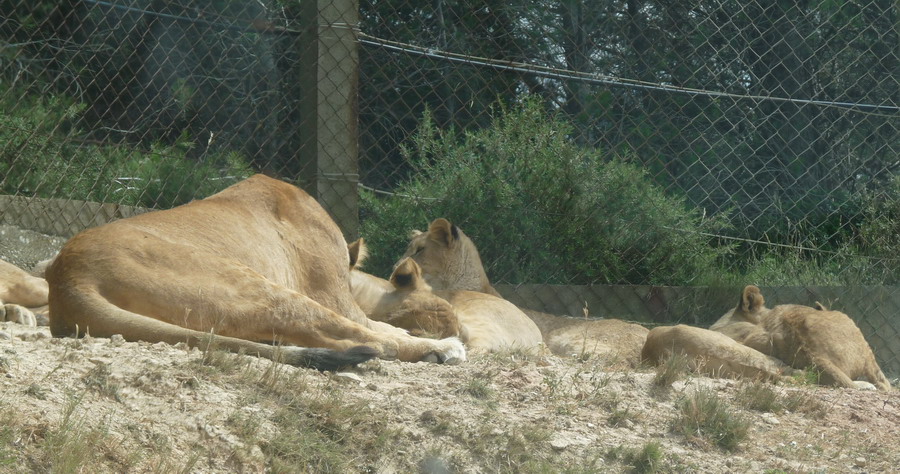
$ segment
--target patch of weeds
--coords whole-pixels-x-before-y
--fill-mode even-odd
[[[679,414],[673,422],[673,430],[688,438],[711,442],[715,445],[727,450],[732,451],[736,449],[739,443],[747,437],[750,424],[746,418],[742,416],[720,399],[712,389],[704,388],[699,388],[684,397],[675,404]]]
[[[499,363],[505,367],[519,368],[525,365],[530,361],[534,360],[538,357],[532,352],[522,348],[507,348],[488,355],[492,360]]]
[[[572,398],[580,404],[599,405],[606,401],[605,390],[613,380],[613,375],[605,372],[596,367],[591,370],[578,373],[573,376],[572,381],[574,393]]]
[[[546,388],[544,392],[548,400],[552,400],[561,395],[562,379],[559,374],[553,372],[549,373],[544,372],[543,383]]]
[[[88,389],[108,398],[121,402],[119,391],[121,387],[111,379],[111,372],[108,364],[102,363],[98,363],[82,377],[82,381]]]
[[[647,443],[640,449],[626,451],[623,457],[626,464],[631,467],[630,472],[642,474],[648,474],[658,472],[662,466],[663,456],[663,452],[661,444],[655,441],[652,441]]]
[[[100,445],[106,441],[107,434],[103,430],[88,427],[85,422],[87,415],[77,413],[83,394],[72,396],[66,402],[59,424],[46,432],[43,441],[40,445],[43,452],[42,461],[46,463],[45,468],[52,472],[81,472],[88,466],[96,466],[101,449]]]
[[[656,373],[652,381],[653,385],[659,388],[670,388],[673,383],[683,378],[689,371],[689,358],[683,354],[677,353],[673,353],[670,357],[657,366]]]
[[[16,454],[17,450],[13,445],[20,436],[20,424],[17,418],[17,411],[8,406],[4,405],[0,414],[0,467],[14,465],[16,462]]]
[[[605,452],[604,457],[608,462],[620,462],[630,468],[624,472],[639,473],[653,473],[658,472],[662,468],[663,458],[663,452],[661,444],[656,441],[650,441],[641,448],[627,448],[622,445],[618,445],[610,448]]]
[[[628,422],[634,423],[636,420],[636,415],[627,408],[622,409],[616,409],[612,410],[607,420],[608,424],[613,427],[619,427],[624,425]]]
[[[248,362],[242,353],[234,353],[219,349],[215,335],[209,334],[203,340],[200,345],[202,356],[199,361],[199,365],[209,376],[214,372],[209,369],[228,375],[237,373],[246,368]]]
[[[826,406],[812,394],[802,390],[796,390],[786,393],[782,398],[782,403],[783,409],[796,413],[801,413],[811,418],[816,419],[824,418],[828,411]]]
[[[225,424],[230,427],[233,433],[246,443],[251,444],[255,441],[259,432],[261,425],[261,421],[254,415],[237,410],[229,415],[225,420]]]
[[[827,412],[826,406],[806,390],[793,390],[780,393],[769,384],[761,381],[756,381],[751,383],[743,384],[736,396],[736,401],[746,408],[757,411],[775,413],[787,411],[805,414],[813,418],[822,418]]]
[[[478,399],[485,400],[492,398],[495,392],[491,385],[491,381],[478,377],[473,377],[460,389],[462,393],[464,393]]]
[[[791,377],[796,384],[803,385],[819,385],[820,381],[821,371],[814,366],[803,370],[797,370]]]
[[[549,442],[552,432],[542,426],[526,425],[511,426],[502,431],[489,424],[483,424],[474,432],[466,434],[462,441],[467,450],[478,460],[478,464],[486,466],[495,466],[497,471],[504,472],[533,472],[538,473],[559,471],[559,469],[544,453],[539,447],[544,446]]]
[[[420,423],[427,427],[430,432],[436,435],[445,435],[451,433],[452,429],[452,424],[449,420],[447,415],[430,410],[426,410],[420,415],[419,420]]]
[[[291,398],[295,392],[307,390],[308,382],[305,380],[303,371],[299,371],[277,360],[277,355],[275,360],[267,363],[265,369],[261,371],[258,376],[255,376],[256,372],[247,372],[254,374],[256,385],[261,388],[265,394]]]
[[[24,391],[24,393],[40,400],[46,400],[47,396],[47,389],[46,389],[35,383],[31,383]]]
[[[774,390],[770,384],[759,381],[755,381],[748,383],[743,381],[735,398],[738,403],[746,408],[757,411],[775,413],[781,411],[783,407],[778,393]]]
[[[373,463],[391,451],[388,447],[395,444],[399,433],[388,428],[386,422],[373,414],[364,403],[346,400],[341,391],[327,386],[323,391],[309,392],[298,392],[292,399],[282,396],[280,402],[281,408],[271,417],[279,433],[267,442],[260,443],[271,472],[296,472],[298,468],[307,472],[348,472],[354,470],[354,466]]]
[[[492,401],[496,392],[492,385],[492,382],[496,375],[496,372],[488,370],[476,373],[459,388],[459,392],[466,394],[480,400],[488,401]]]

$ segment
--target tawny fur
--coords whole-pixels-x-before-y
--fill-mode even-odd
[[[299,347],[278,349],[256,341],[278,341],[287,345],[357,352],[362,344],[381,357],[405,360],[463,361],[466,354],[458,339],[436,340],[413,337],[390,325],[369,320],[353,299],[349,289],[350,277],[347,245],[340,230],[314,198],[292,185],[257,174],[213,196],[168,210],[147,213],[84,231],[68,241],[47,271],[51,312],[50,325],[53,336],[78,336],[87,333],[105,338],[120,333],[125,339],[200,345],[211,331],[217,335],[219,347],[277,359],[280,353],[303,355]]]
[[[403,258],[412,258],[421,266],[423,278],[437,291],[462,290],[478,292],[501,297],[490,283],[475,245],[463,231],[446,219],[438,218],[433,221],[426,232],[414,231],[411,236],[411,240]],[[613,319],[603,320],[584,320],[558,316],[522,308],[527,317],[533,321],[540,331],[545,344],[554,354],[566,356],[588,356],[620,361],[630,366],[637,366],[640,362],[640,355],[648,330],[640,325]]]
[[[749,285],[743,290],[738,305],[719,319],[710,329],[722,333],[747,346],[779,359],[797,369],[814,368],[820,372],[820,381],[824,384],[845,387],[855,387],[854,381],[863,379],[873,384],[880,390],[890,390],[890,385],[877,363],[874,354],[857,326],[846,314],[836,311],[828,311],[819,303],[816,308],[799,305],[779,305],[767,309],[762,293],[756,286]]]
[[[487,353],[508,350],[521,350],[534,353],[539,349],[542,339],[539,329],[525,314],[514,305],[499,297],[483,293],[463,290],[451,291],[434,291],[423,278],[420,268],[412,258],[405,258],[399,263],[388,281],[355,269],[351,276],[351,287],[354,297],[370,318],[391,323],[413,331],[419,328],[440,328],[447,330],[454,327],[447,323],[454,320],[456,330],[471,353]],[[434,308],[444,309],[438,312]],[[448,333],[436,333],[443,336]],[[440,302],[446,305],[445,310]]]
[[[26,325],[33,326],[46,320],[48,300],[48,284],[44,279],[30,274],[24,270],[0,259],[0,309],[0,320],[15,322]]]
[[[745,377],[759,379],[776,380],[792,373],[792,369],[777,359],[740,344],[723,334],[706,329],[684,325],[654,327],[649,333],[641,354],[642,360],[646,363],[655,365],[663,363],[675,354],[680,354],[687,357],[690,369],[717,377]]]

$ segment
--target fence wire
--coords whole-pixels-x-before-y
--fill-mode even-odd
[[[790,2],[754,1],[513,1],[296,1],[0,0],[0,169],[0,222],[67,237],[81,228],[148,208],[165,208],[206,196],[258,171],[297,183],[318,197],[350,237],[365,236],[373,250],[368,269],[384,276],[403,250],[410,229],[424,230],[433,218],[446,217],[461,227],[478,245],[490,277],[511,296],[561,313],[580,314],[586,305],[595,316],[706,324],[730,307],[745,283],[771,287],[770,303],[810,303],[820,298],[856,318],[882,358],[899,374],[900,244],[900,22],[897,3],[891,0]],[[553,294],[535,303],[534,294]]]

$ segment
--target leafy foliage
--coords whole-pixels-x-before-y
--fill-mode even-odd
[[[711,271],[717,258],[727,252],[727,247],[713,247],[701,233],[718,228],[720,221],[705,219],[681,199],[666,194],[662,189],[650,183],[642,169],[621,159],[606,159],[572,141],[570,125],[547,114],[536,101],[528,100],[514,107],[498,106],[489,128],[460,135],[436,129],[428,114],[404,153],[415,173],[395,190],[399,197],[385,199],[370,193],[363,193],[364,219],[362,235],[369,240],[373,251],[369,269],[386,274],[391,263],[402,253],[409,229],[421,228],[436,217],[446,217],[460,226],[477,244],[495,279],[518,282],[539,281],[561,283],[690,283]]]
[[[78,129],[72,124],[85,107],[64,97],[54,96],[46,99],[28,95],[20,96],[12,90],[0,97],[3,108],[0,112],[0,193],[51,198],[62,196],[72,199],[117,203],[149,207],[170,207],[211,194],[250,175],[250,167],[235,153],[209,154],[196,159],[187,157],[187,153],[194,145],[184,137],[173,146],[153,145],[146,151],[135,151],[130,147],[88,143],[78,137]]]

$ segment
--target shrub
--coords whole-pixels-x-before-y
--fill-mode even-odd
[[[510,108],[500,106],[487,129],[459,134],[437,130],[427,114],[414,137],[402,152],[412,168],[412,177],[397,188],[394,197],[386,198],[367,192],[362,192],[362,233],[373,249],[369,264],[370,271],[388,275],[391,264],[405,249],[409,229],[421,229],[436,217],[445,217],[461,226],[477,244],[488,271],[494,279],[515,282],[539,281],[553,283],[651,283],[686,284],[708,275],[717,258],[728,251],[727,247],[714,248],[702,233],[715,230],[721,221],[705,219],[695,210],[689,208],[681,197],[668,196],[663,189],[652,184],[642,169],[619,158],[603,159],[596,150],[579,147],[569,138],[571,126],[547,113],[536,101],[529,100]]]
[[[84,107],[64,97],[42,98],[18,94],[16,90],[10,90],[0,97],[0,193],[49,198],[64,198],[162,208],[170,207],[212,194],[249,175],[252,171],[239,155],[232,153],[217,153],[195,159],[186,155],[194,145],[185,135],[173,146],[152,145],[146,152],[122,145],[97,145],[77,138],[76,120]]]

